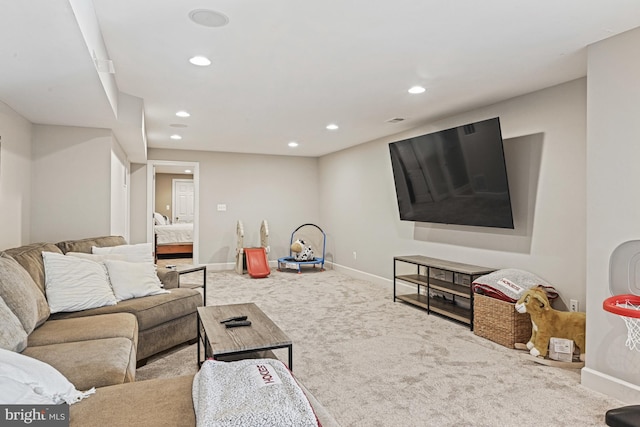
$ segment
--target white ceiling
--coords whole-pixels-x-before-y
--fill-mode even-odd
[[[0,99],[33,123],[112,128],[133,161],[145,161],[142,113],[147,147],[288,155],[318,156],[419,126],[425,122],[578,78],[586,75],[586,46],[640,25],[640,0],[539,0],[535,2],[508,0],[403,0],[245,1],[147,0],[0,0]],[[208,8],[228,15],[229,23],[225,27],[209,28],[193,23],[187,16],[192,9]],[[113,61],[115,74],[97,73],[92,56]],[[187,59],[196,54],[208,56],[213,65],[203,68],[190,65]],[[422,84],[428,91],[419,95],[408,94],[407,88]],[[193,114],[185,120],[175,116],[175,112],[184,109]],[[407,119],[394,125],[385,121],[398,116]],[[331,132],[324,127],[336,122],[341,128]],[[175,142],[168,137],[177,132],[184,138]],[[300,144],[293,150],[286,145],[293,139]],[[117,101],[112,109],[107,94]]]

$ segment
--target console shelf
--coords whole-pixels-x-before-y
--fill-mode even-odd
[[[477,277],[496,271],[489,268],[415,255],[394,257],[394,301],[399,300],[424,309],[429,313],[435,313],[468,325],[473,331],[473,294],[471,284]],[[409,294],[397,294],[397,282],[416,285],[416,292]],[[415,274],[398,274],[398,268],[413,269],[415,266]]]

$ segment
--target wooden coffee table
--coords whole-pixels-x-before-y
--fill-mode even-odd
[[[204,345],[204,359],[211,357],[217,359],[223,356],[240,355],[282,348],[288,348],[288,367],[292,372],[292,342],[280,328],[261,310],[253,303],[197,307],[198,329],[197,349],[198,353],[198,366],[202,364],[200,345]],[[226,328],[220,321],[231,317],[245,315],[253,323],[249,326]]]

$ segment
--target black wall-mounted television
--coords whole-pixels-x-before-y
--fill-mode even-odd
[[[514,229],[504,151],[499,118],[494,118],[391,143],[389,145],[398,206],[401,220]]]

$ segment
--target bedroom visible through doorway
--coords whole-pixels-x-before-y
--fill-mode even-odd
[[[148,161],[148,204],[150,222],[148,228],[148,241],[152,242],[157,260],[162,264],[172,264],[197,263],[198,241],[198,163],[189,162]]]

